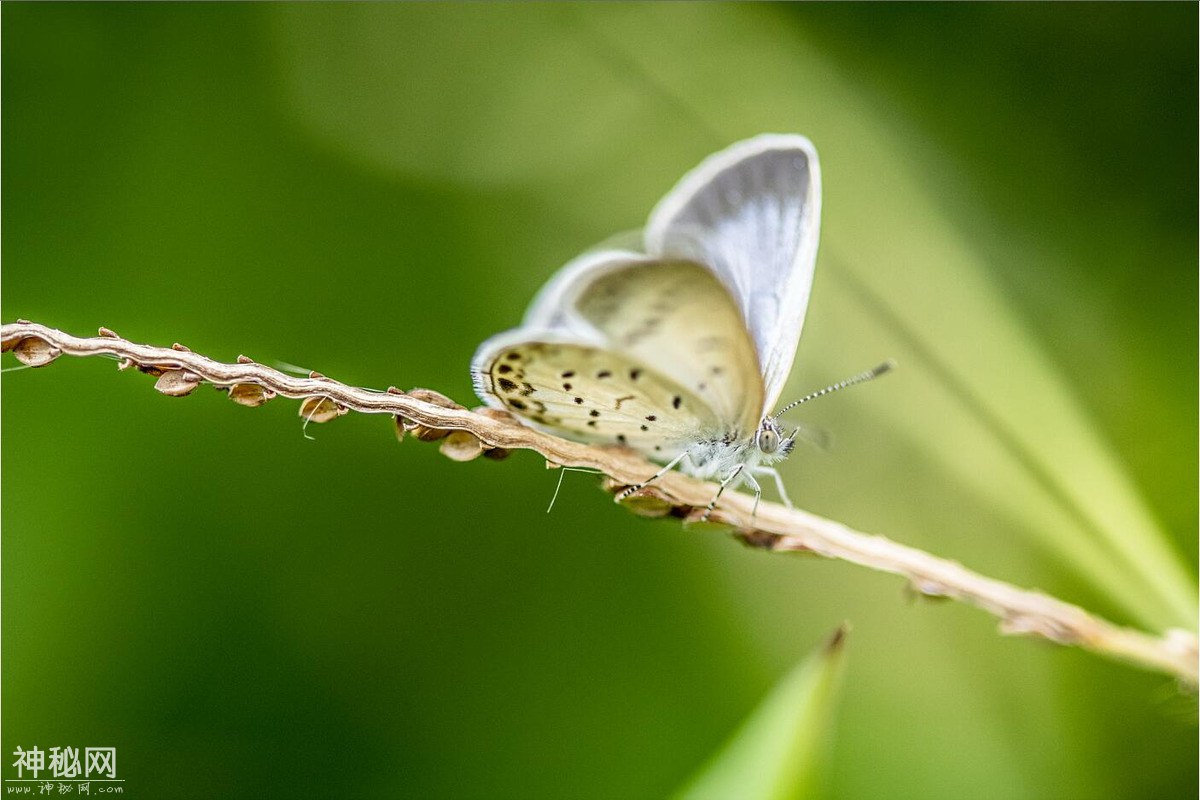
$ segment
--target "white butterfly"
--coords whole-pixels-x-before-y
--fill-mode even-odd
[[[490,406],[510,411],[531,426],[583,442],[624,445],[666,465],[652,478],[621,493],[623,498],[676,466],[703,479],[719,478],[722,489],[747,483],[761,497],[756,475],[772,475],[783,499],[790,504],[778,473],[771,465],[791,453],[798,429],[785,436],[777,417],[797,404],[883,373],[890,363],[807,396],[772,414],[793,362],[810,295],[818,243],[821,198],[819,165],[813,144],[800,135],[760,135],[709,157],[682,179],[655,208],[644,231],[642,252],[612,248],[586,254],[567,264],[539,293],[520,327],[492,337],[480,346],[471,365],[476,392]]]

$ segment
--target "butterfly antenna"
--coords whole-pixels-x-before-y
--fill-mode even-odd
[[[891,359],[867,371],[858,374],[837,383],[833,384],[790,403],[770,418],[777,419],[785,413],[795,407],[820,397],[851,386],[872,380],[888,372],[896,366],[896,362]]]

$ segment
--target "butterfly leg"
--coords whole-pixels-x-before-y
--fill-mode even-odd
[[[761,499],[762,491],[760,484],[753,476],[752,472],[746,472],[743,477],[745,481],[751,488],[755,495],[755,500],[752,509],[751,520],[753,521],[756,517],[758,505]]]
[[[700,519],[701,522],[707,521],[720,497],[730,483],[743,473],[744,465],[737,465],[721,482],[717,493],[709,503]]]
[[[793,508],[794,506],[787,493],[780,474],[774,467],[769,467],[759,466],[756,470],[759,474],[770,475],[774,481],[779,495],[785,505],[789,508]]]
[[[617,502],[622,501],[635,492],[640,490],[646,486],[664,475],[678,464],[687,454],[687,450],[681,453],[651,477],[641,483],[631,486],[619,493],[616,497]]]

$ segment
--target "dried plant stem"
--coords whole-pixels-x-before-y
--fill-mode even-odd
[[[615,492],[646,479],[658,468],[625,449],[588,446],[529,429],[502,412],[490,409],[467,410],[435,392],[423,390],[379,392],[348,386],[313,372],[309,377],[294,377],[240,356],[236,363],[217,362],[178,345],[162,348],[128,342],[105,328],[97,338],[78,338],[38,324],[21,321],[0,328],[3,347],[31,366],[43,366],[61,355],[117,357],[122,368],[133,367],[159,377],[155,388],[168,395],[185,395],[204,382],[228,391],[231,398],[244,405],[259,405],[275,396],[302,400],[300,415],[310,422],[325,422],[349,411],[394,416],[400,436],[406,431],[425,441],[440,440],[443,454],[460,461],[482,455],[498,457],[513,449],[533,450],[557,466],[590,468],[607,475],[606,487]],[[804,511],[763,501],[751,517],[752,498],[727,492],[710,520],[733,525],[745,543],[771,551],[812,553],[903,576],[919,594],[967,602],[1001,619],[1002,633],[1036,636],[1063,645],[1073,645],[1141,667],[1173,675],[1190,688],[1197,684],[1197,637],[1193,632],[1176,629],[1157,636],[1116,625],[1071,604],[974,573],[959,564],[875,535],[862,533]],[[673,471],[631,497],[626,504],[642,515],[696,518],[716,492],[716,487]]]

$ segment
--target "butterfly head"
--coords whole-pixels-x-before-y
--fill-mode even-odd
[[[754,446],[770,461],[780,460],[788,456],[794,446],[795,433],[785,437],[779,425],[772,417],[764,417],[754,436]]]

